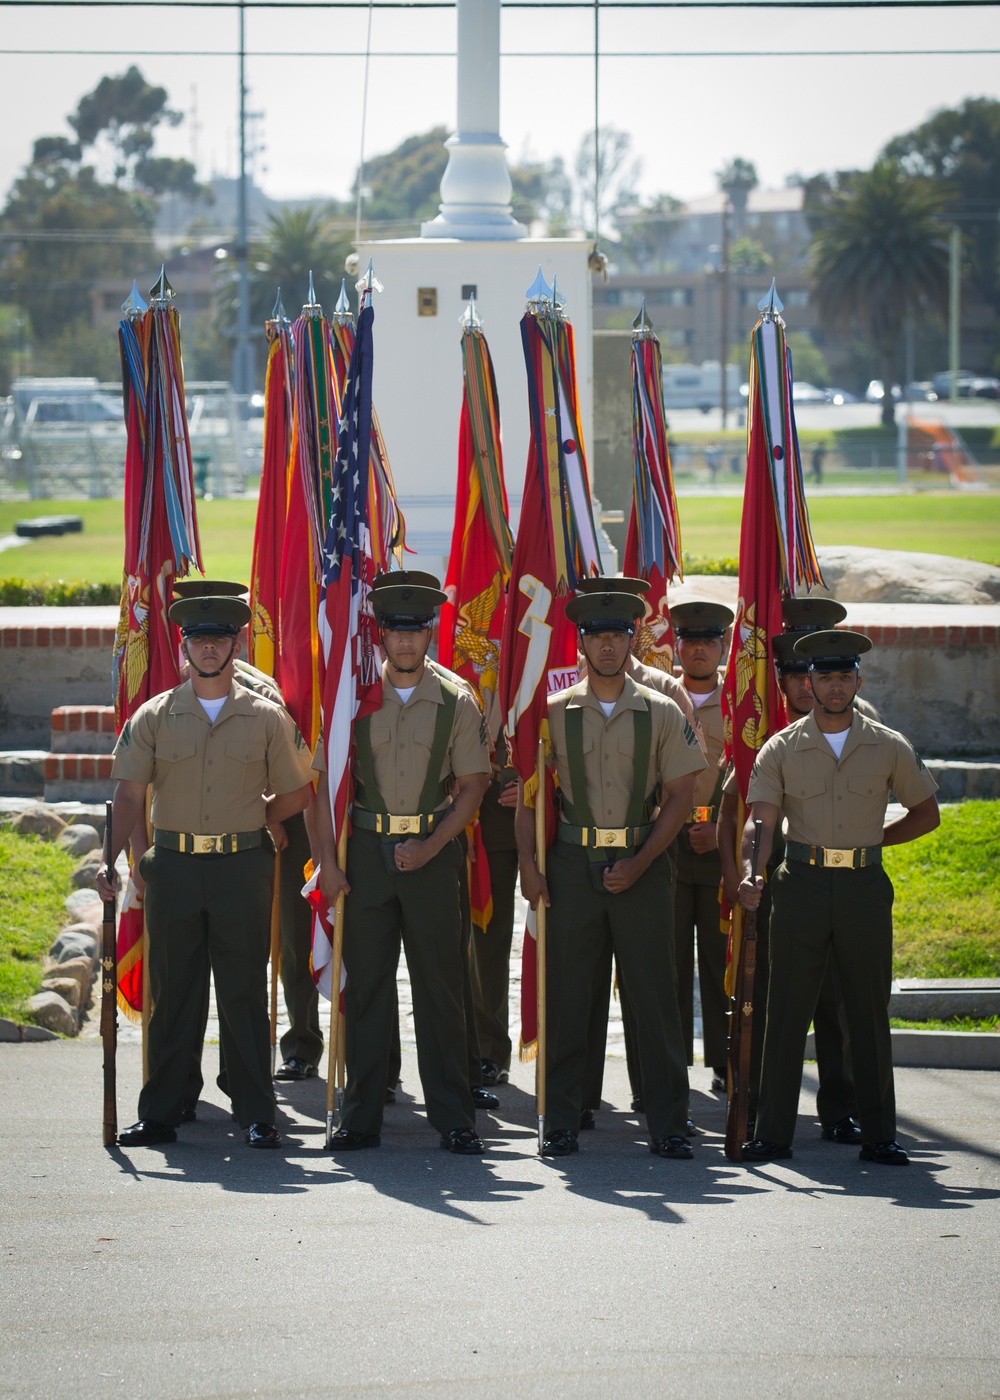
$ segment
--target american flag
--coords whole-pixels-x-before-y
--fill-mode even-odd
[[[341,830],[348,806],[354,721],[380,705],[381,683],[374,620],[367,598],[375,571],[368,517],[370,447],[372,427],[372,325],[374,313],[366,294],[361,312],[347,376],[332,494],[332,508],[325,536],[322,561],[322,586],[318,623],[324,663],[322,711],[327,774],[335,832]]]
[[[370,448],[372,429],[372,324],[374,316],[369,291],[364,293],[345,388],[331,498],[332,506],[324,540],[318,628],[323,657],[322,726],[330,805],[337,836],[342,831],[350,798],[354,721],[378,708],[381,702],[381,670],[377,653],[375,627],[368,597],[375,569],[368,518]],[[330,918],[317,908],[313,923],[312,976],[324,995],[329,995],[332,930]]]

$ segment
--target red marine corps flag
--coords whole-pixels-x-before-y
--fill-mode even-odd
[[[782,632],[782,598],[823,582],[811,536],[793,408],[791,356],[785,341],[782,307],[773,282],[770,293],[759,305],[761,316],[752,332],[748,405],[748,451],[739,558],[739,594],[722,699],[727,755],[733,762],[738,788],[736,852],[739,863],[750,775],[759,749],[788,721],[775,671],[772,638]],[[742,908],[732,910],[730,957],[725,986],[732,997],[746,971]],[[730,1070],[738,1063],[741,1038],[749,1042],[752,995],[736,994],[737,1006],[751,1009],[731,1016]],[[732,1115],[738,1097],[749,1089],[733,1075]]]
[[[448,599],[441,609],[438,644],[439,661],[476,687],[494,744],[499,737],[498,674],[506,588],[510,576],[512,544],[503,469],[498,396],[491,357],[474,300],[470,300],[464,319],[462,346],[464,392],[460,419],[456,503],[452,542],[444,588]],[[472,921],[485,931],[493,914],[488,862],[477,819],[472,825],[470,841],[470,893]]]
[[[554,811],[545,792],[538,804],[538,740],[547,731],[546,696],[577,681],[577,632],[565,616],[565,606],[580,578],[600,573],[599,551],[578,412],[573,334],[555,284],[547,286],[540,270],[527,295],[528,304],[521,326],[527,374],[530,423],[528,458],[503,631],[500,667],[501,714],[512,763],[525,786],[525,803],[537,806],[536,835],[540,869],[544,866],[544,849],[554,834]],[[536,1079],[540,1148],[544,1130],[545,1045],[544,1040],[544,910],[530,919],[523,947],[521,1001],[521,1059],[531,1059],[537,1052]]]
[[[646,314],[645,300],[633,325],[631,357],[633,458],[634,467],[633,500],[629,519],[623,565],[624,575],[646,579],[651,586],[645,600],[646,610],[633,648],[638,659],[644,664],[671,672],[674,650],[667,598],[667,584],[676,577],[683,578],[680,529],[665,426],[660,345]]]
[[[124,490],[125,544],[121,609],[113,656],[113,685],[118,732],[144,701],[179,684],[179,633],[167,616],[175,578],[186,576],[192,565],[202,570],[194,501],[194,486],[186,413],[178,315],[173,291],[163,269],[146,307],[134,282],[119,328],[123,381],[123,402],[127,433]],[[136,1019],[143,1011],[144,970],[142,963],[143,909],[129,880],[119,921],[117,952],[118,1000],[125,1014]]]
[[[294,414],[294,363],[291,324],[284,312],[279,289],[272,315],[265,325],[269,348],[265,384],[263,460],[252,558],[250,600],[252,614],[248,660],[256,667],[280,681],[278,662],[278,632],[281,571],[288,499],[288,478]]]

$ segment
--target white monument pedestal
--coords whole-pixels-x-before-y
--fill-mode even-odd
[[[588,244],[582,239],[523,239],[498,241],[418,238],[361,244],[358,249],[361,270],[371,261],[384,292],[374,294],[374,401],[386,443],[399,501],[407,522],[407,544],[419,557],[405,555],[404,566],[423,567],[443,577],[453,529],[459,420],[462,394],[461,317],[473,294],[494,363],[503,436],[504,467],[513,527],[516,531],[525,472],[529,434],[527,383],[520,332],[527,292],[540,264],[547,284],[555,278],[575,335],[580,416],[585,448],[592,444],[592,320]]]

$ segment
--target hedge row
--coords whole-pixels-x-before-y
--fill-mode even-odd
[[[121,589],[119,584],[90,582],[83,580],[30,581],[15,577],[0,579],[0,606],[78,606],[117,605],[120,601]]]

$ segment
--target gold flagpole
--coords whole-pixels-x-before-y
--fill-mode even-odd
[[[332,1149],[335,1117],[342,1111],[343,1095],[338,1088],[341,1032],[340,999],[340,988],[343,944],[344,895],[341,891],[334,908],[330,996],[330,1021],[328,1041],[327,1096],[326,1103],[326,1148]],[[347,830],[346,813],[339,837],[337,849],[337,861],[342,872],[346,866]]]
[[[537,1027],[536,1084],[536,1102],[538,1137],[538,1151],[541,1156],[545,1133],[546,1097],[546,907],[540,898],[536,910],[536,1017]],[[544,741],[540,739],[536,763],[535,828],[536,864],[540,874],[544,877],[546,872],[545,754]]]
[[[280,854],[276,850],[271,915],[270,966],[270,1037],[271,1073],[273,1078],[276,1069],[277,1027],[278,1006],[277,1002],[280,959]]]

